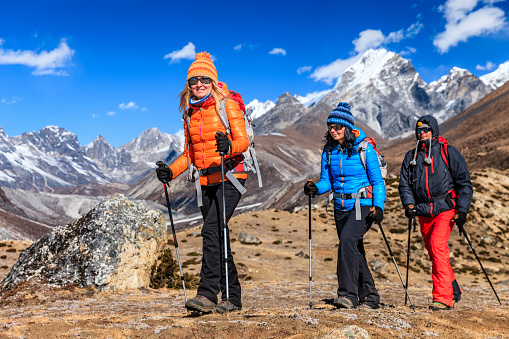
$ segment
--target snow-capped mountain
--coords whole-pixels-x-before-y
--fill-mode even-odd
[[[182,150],[182,137],[163,133],[156,129],[149,129],[131,142],[116,149],[107,142],[102,136],[98,136],[92,143],[82,147],[79,143],[76,135],[60,127],[54,126],[48,126],[37,132],[29,132],[18,136],[8,137],[0,126],[0,185],[17,189],[52,192],[56,188],[63,188],[81,186],[91,184],[104,184],[113,182],[130,183],[145,175],[155,167],[155,162],[159,160],[170,161]]]
[[[246,114],[251,118],[249,119],[254,120],[260,117],[272,109],[275,105],[275,103],[269,100],[263,103],[258,101],[256,98],[255,100],[251,101],[246,107]]]
[[[153,163],[159,160],[168,161],[174,155],[182,153],[184,141],[183,133],[179,133],[174,135],[163,133],[157,128],[149,128],[141,133],[141,134],[130,142],[119,147],[119,150],[128,152],[131,155],[134,162],[147,162],[153,165]]]
[[[340,82],[331,93],[325,96],[322,101],[334,107],[340,100],[350,103],[354,117],[365,123],[376,132],[385,137],[396,137],[412,129],[417,118],[426,114],[434,115],[441,121],[445,120],[471,105],[491,91],[483,82],[469,72],[454,67],[448,75],[429,85],[425,83],[416,71],[410,61],[395,53],[383,49],[367,51],[358,62],[346,69]]]
[[[325,90],[323,91],[317,91],[310,93],[309,93],[305,96],[301,96],[297,94],[293,96],[301,103],[301,104],[307,108],[311,107],[315,105],[320,101],[323,97],[331,92],[331,90]]]
[[[271,110],[276,104],[269,100],[263,103],[262,103],[255,99],[246,106],[246,112],[250,117],[252,121],[259,118]],[[309,93],[305,96],[295,94],[294,97],[296,99],[306,108],[312,107],[316,105],[323,97],[331,92],[331,90],[325,90],[323,91],[317,91]]]
[[[44,191],[50,191],[54,188],[95,183],[108,183],[108,178],[86,154],[79,144],[76,135],[56,126],[48,126],[37,132],[30,132],[10,138],[5,133],[2,128],[1,135],[2,146],[0,148],[0,186],[14,187],[28,190],[33,189]]]
[[[495,71],[482,76],[480,78],[483,82],[484,83],[489,86],[493,89],[495,89],[501,86],[506,82],[509,81],[509,61],[506,62],[501,64]]]
[[[266,133],[277,132],[291,125],[307,112],[307,109],[294,97],[289,92],[285,92],[279,97],[275,106],[254,121],[255,129],[256,134],[262,134]]]
[[[438,81],[432,82],[427,86],[427,91],[429,95],[435,98],[437,106],[441,107],[440,111],[435,111],[433,115],[441,122],[462,111],[474,103],[481,99],[491,91],[482,81],[467,70],[456,67],[453,67],[448,75],[442,76]]]

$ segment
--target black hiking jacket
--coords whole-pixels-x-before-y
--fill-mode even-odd
[[[400,173],[399,191],[401,200],[404,206],[411,204],[415,206],[416,215],[434,217],[443,212],[454,208],[458,211],[468,213],[473,195],[472,186],[468,169],[464,159],[457,149],[449,145],[443,145],[438,141],[439,133],[438,122],[431,116],[424,116],[418,121],[424,121],[432,128],[433,134],[431,141],[431,152],[429,154],[430,140],[420,141],[418,143],[414,167],[411,163],[414,158],[415,150],[410,150],[405,156]],[[425,158],[431,155],[431,164],[426,163]],[[450,199],[445,198],[449,192]],[[448,152],[443,152],[445,147]],[[445,161],[448,160],[449,166]]]

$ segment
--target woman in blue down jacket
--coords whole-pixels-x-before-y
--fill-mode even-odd
[[[339,308],[355,308],[360,305],[365,305],[371,308],[380,308],[380,299],[366,261],[363,243],[363,236],[369,229],[373,222],[380,223],[383,219],[383,213],[385,198],[385,186],[381,173],[376,151],[371,145],[367,143],[366,154],[366,169],[362,163],[358,149],[360,144],[366,136],[364,132],[354,126],[354,119],[348,104],[341,102],[331,113],[327,119],[328,131],[326,135],[326,141],[322,155],[320,181],[316,184],[310,181],[304,185],[304,193],[313,197],[327,192],[332,189],[334,197],[334,214],[339,241],[337,266],[338,286],[338,297],[334,299],[335,306]]]

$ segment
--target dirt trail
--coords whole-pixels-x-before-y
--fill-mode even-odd
[[[227,315],[212,314],[198,317],[185,311],[183,292],[168,289],[97,293],[93,290],[70,287],[61,291],[45,286],[26,286],[15,293],[0,295],[0,338],[240,338],[319,338],[338,328],[348,325],[357,325],[367,330],[372,338],[509,338],[509,233],[505,207],[509,189],[508,172],[481,171],[474,174],[476,189],[472,211],[466,226],[475,247],[503,303],[500,307],[468,246],[455,229],[450,240],[452,265],[463,292],[462,299],[453,310],[434,313],[428,310],[432,287],[429,261],[419,231],[413,233],[410,267],[410,294],[416,310],[404,306],[404,291],[379,230],[375,226],[366,234],[365,243],[368,263],[372,269],[375,264],[384,267],[378,272],[372,271],[384,306],[378,310],[365,309],[339,310],[330,305],[337,289],[336,262],[338,241],[332,214],[319,205],[312,211],[313,225],[313,309],[309,309],[308,210],[292,212],[266,210],[238,215],[230,221],[232,246],[243,289],[243,311]],[[406,272],[407,224],[397,196],[397,180],[388,181],[388,196],[383,226],[403,276]],[[178,233],[179,247],[185,273],[199,274],[201,262],[201,239],[198,226]],[[0,248],[0,258],[4,255],[3,263],[10,269],[19,252],[30,243],[5,241],[6,245]],[[263,241],[258,245],[241,244],[238,238],[240,232],[249,233]],[[0,269],[0,280],[7,273],[8,269]],[[189,289],[188,296],[193,297],[197,291]]]

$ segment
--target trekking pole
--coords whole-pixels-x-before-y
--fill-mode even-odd
[[[414,311],[415,313],[415,307],[411,300],[406,286],[404,283],[394,256],[389,244],[382,227],[380,222],[379,224],[378,222],[379,227],[387,247],[394,263],[398,274],[402,284],[405,290],[406,294],[411,305],[411,307]]]
[[[494,293],[500,305],[502,305],[500,300],[489,278],[487,273],[484,268],[472,244],[466,232],[463,227],[458,227],[460,230],[460,235],[462,232],[464,236],[468,243],[478,262],[481,267],[482,270]]]
[[[407,250],[407,254],[406,273],[406,285],[408,288],[409,275],[409,271],[410,251],[411,250],[410,246],[412,226],[412,220],[413,219],[409,218],[408,227],[408,233]],[[407,304],[407,296],[405,293],[405,307]]]
[[[309,209],[309,293],[310,297],[309,304],[310,309],[311,309],[313,304],[312,301],[312,242],[311,215],[312,206],[311,205],[311,195],[309,195],[308,205]],[[313,180],[309,179],[308,178],[308,182],[311,182]]]
[[[184,292],[185,298],[186,303],[187,301],[187,295],[185,286],[185,282],[180,259],[177,239],[171,210],[171,207],[167,190],[167,182],[163,183],[167,206],[170,220],[172,231],[173,236],[173,240],[177,256],[182,284]],[[160,167],[164,167],[166,166],[163,161],[159,161],[155,164]]]
[[[222,190],[223,212],[223,225],[224,247],[225,273],[226,283],[226,309],[229,313],[229,293],[228,270],[228,265],[227,260],[228,262],[227,243],[227,222],[226,218],[225,189],[224,163],[224,153],[220,151],[221,160],[221,164],[222,186]]]

